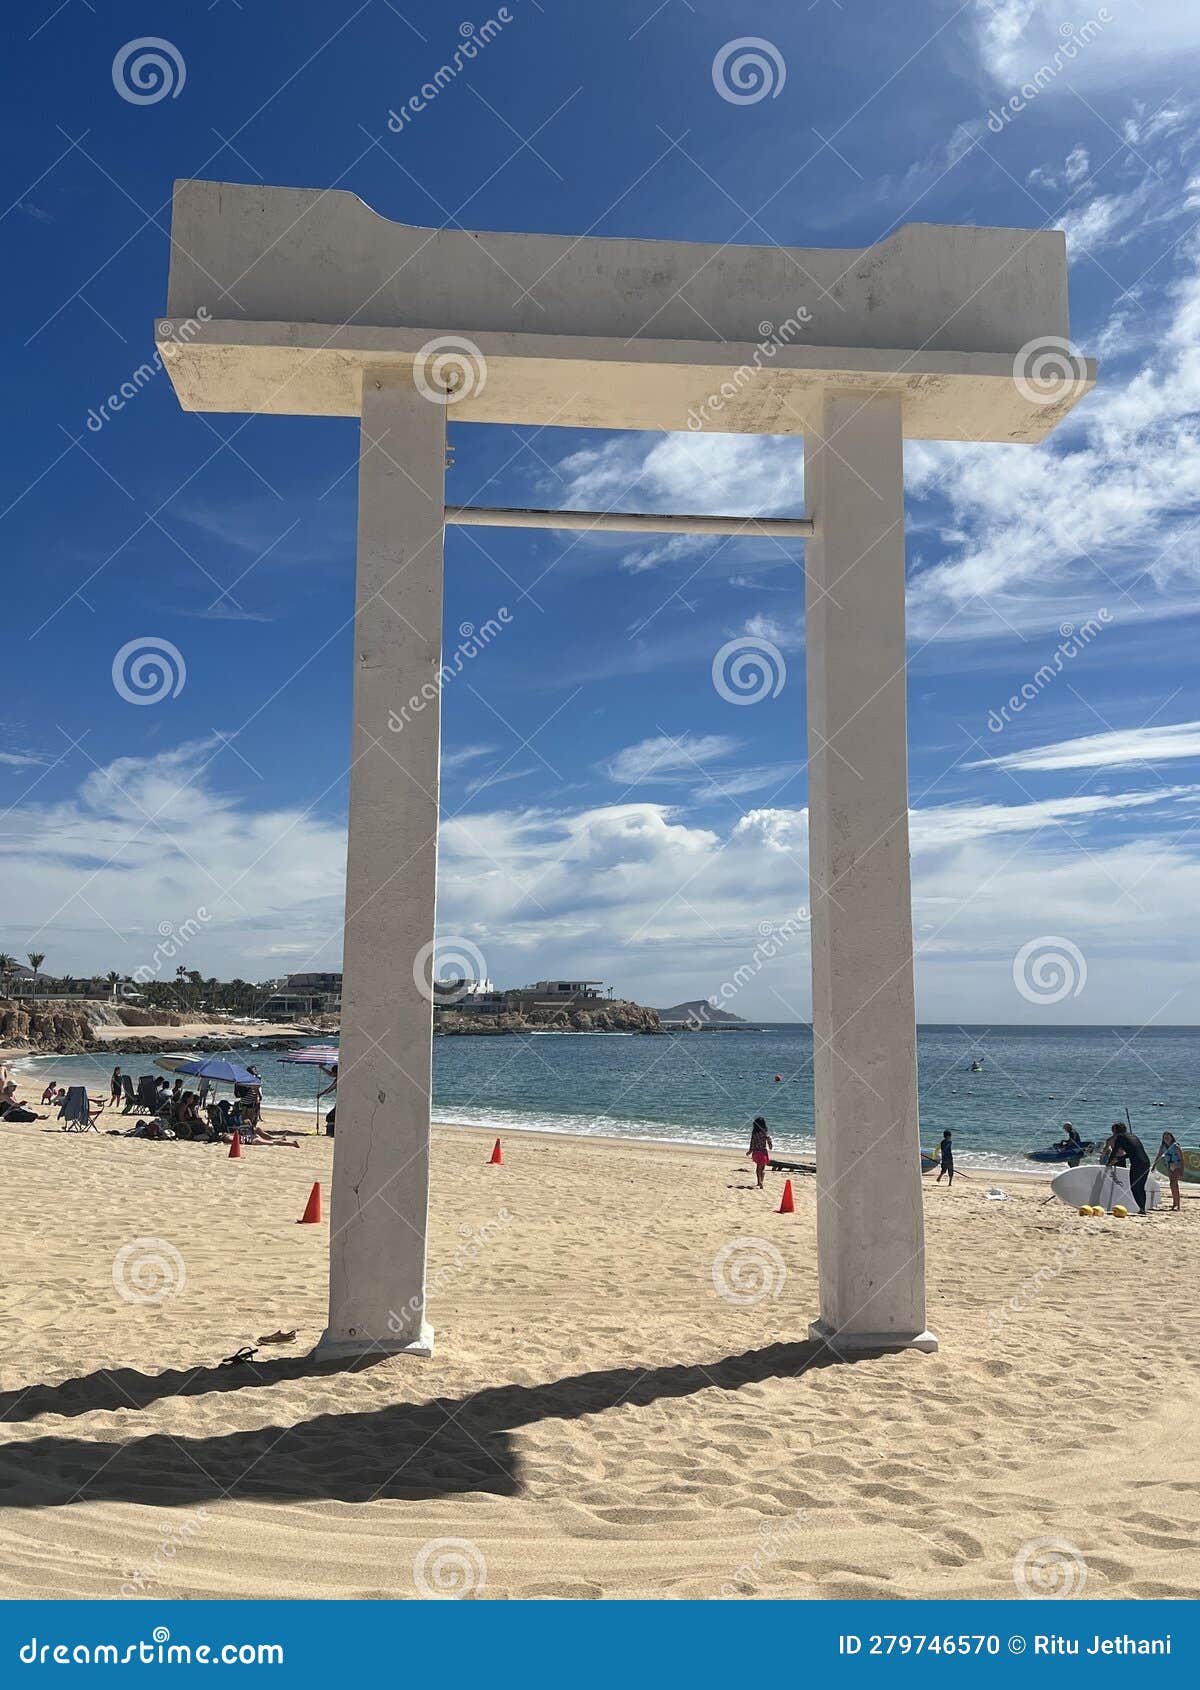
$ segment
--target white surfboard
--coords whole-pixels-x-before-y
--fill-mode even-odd
[[[1131,1213],[1136,1211],[1130,1185],[1128,1169],[1107,1167],[1093,1164],[1065,1170],[1051,1180],[1051,1190],[1060,1201],[1077,1208],[1084,1205],[1098,1205],[1110,1213],[1114,1205],[1124,1205]],[[1146,1187],[1146,1209],[1151,1210],[1159,1207],[1161,1187],[1155,1176],[1149,1175]]]

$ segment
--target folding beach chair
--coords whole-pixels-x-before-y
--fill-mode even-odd
[[[63,1131],[85,1133],[89,1131],[99,1131],[92,1120],[90,1099],[84,1086],[72,1086],[67,1089],[65,1098],[60,1106],[59,1117]]]
[[[122,1099],[124,1106],[123,1113],[128,1113],[140,1107],[139,1099],[134,1089],[132,1078],[129,1074],[124,1074],[121,1079],[122,1091]]]
[[[158,1089],[155,1075],[141,1075],[138,1082],[136,1107],[148,1113],[158,1114]]]

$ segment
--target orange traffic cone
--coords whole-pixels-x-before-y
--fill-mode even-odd
[[[794,1201],[791,1181],[789,1177],[785,1182],[778,1214],[794,1213]]]
[[[240,1136],[239,1132],[235,1130],[232,1137],[229,1152],[229,1158],[234,1159],[242,1157],[242,1149]]]
[[[497,1138],[494,1145],[489,1161],[490,1165],[501,1165],[503,1161],[500,1138]]]
[[[322,1220],[321,1203],[321,1190],[319,1182],[314,1182],[306,1206],[304,1213],[297,1224],[311,1224],[318,1223]]]

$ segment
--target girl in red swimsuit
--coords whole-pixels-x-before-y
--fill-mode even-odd
[[[759,1189],[763,1189],[765,1172],[770,1160],[769,1152],[773,1147],[773,1143],[767,1132],[766,1120],[760,1116],[753,1120],[748,1155],[756,1167],[757,1185]]]

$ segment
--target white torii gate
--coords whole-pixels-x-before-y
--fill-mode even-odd
[[[332,1191],[329,1319],[321,1354],[431,1350],[424,1309],[433,1007],[412,966],[434,946],[440,715],[437,699],[392,736],[387,714],[437,676],[440,663],[444,521],[808,534],[806,627],[811,905],[820,1318],[810,1330],[842,1350],[937,1346],[926,1326],[907,805],[903,439],[1039,442],[1094,383],[1096,366],[1069,347],[1065,242],[1060,232],[907,225],[865,252],[430,230],[385,221],[350,193],[181,181],[175,189],[168,310],[156,336],[182,406],[198,411],[360,416],[356,647],[339,1102]],[[460,422],[806,436],[808,518],[763,520],[451,509],[443,505],[447,402]]]

